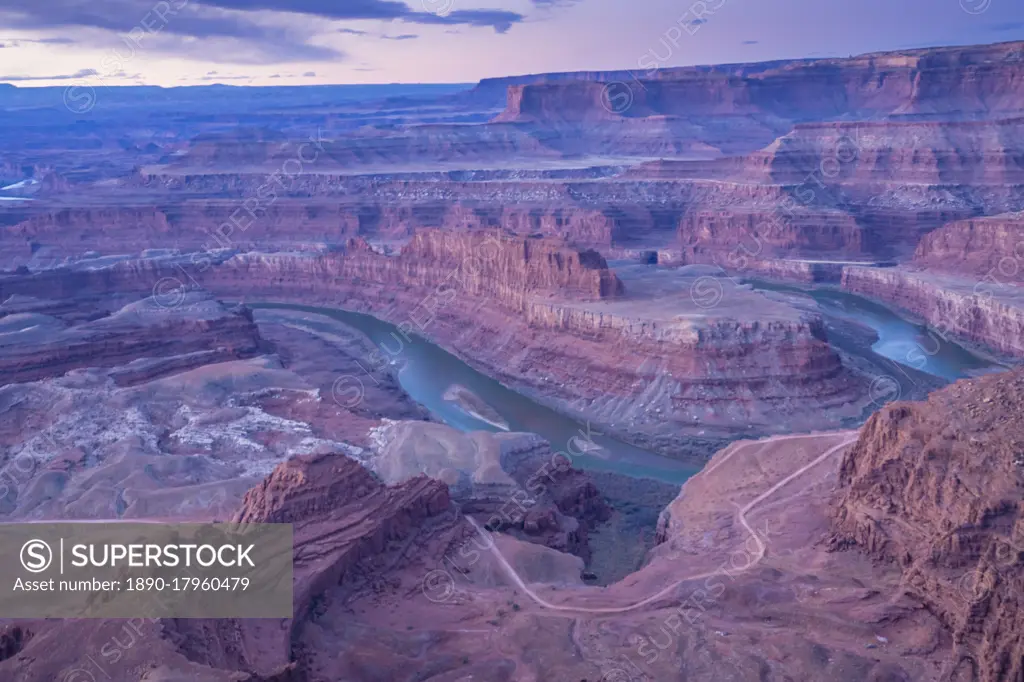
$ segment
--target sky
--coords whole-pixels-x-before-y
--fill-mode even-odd
[[[487,77],[562,71],[632,69],[643,72],[659,67],[819,56],[846,56],[865,52],[927,46],[1024,40],[1024,0],[0,0],[0,81],[22,86],[67,85],[196,85],[218,83],[241,85],[288,85],[362,83],[471,83]]]

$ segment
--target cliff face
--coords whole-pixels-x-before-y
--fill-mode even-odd
[[[742,166],[752,177],[763,171],[774,182],[797,184],[804,182],[808,174],[816,170],[827,183],[899,182],[937,185],[982,184],[995,185],[1024,183],[1024,163],[1021,156],[1024,118],[1012,117],[993,121],[954,121],[926,122],[886,121],[825,122],[797,124],[793,130],[762,150],[749,155]]]
[[[467,234],[451,234],[440,230],[419,233],[402,252],[400,261],[427,264],[437,272],[451,273],[453,268],[465,270],[463,285],[470,294],[495,296],[521,307],[516,291],[564,297],[575,300],[588,300],[614,297],[624,294],[624,287],[598,251],[566,248],[564,243],[551,239],[510,237],[498,232],[474,232]]]
[[[847,59],[794,60],[757,65],[739,65],[653,70],[632,78],[618,78],[632,90],[631,105],[623,114],[629,116],[697,116],[766,114],[799,120],[820,120],[852,113],[864,117],[897,114],[965,114],[1019,111],[1024,82],[1019,42],[994,45],[871,54]],[[610,117],[603,83],[584,79],[510,85],[504,120],[584,120]],[[658,61],[645,54],[644,58],[656,67]]]
[[[361,240],[350,241],[344,255],[333,254],[317,257],[283,255],[239,255],[227,261],[203,280],[227,282],[234,277],[251,277],[254,283],[265,283],[260,270],[273,277],[275,282],[295,276],[296,281],[280,282],[288,290],[348,291],[353,284],[374,287],[392,285],[401,289],[419,289],[422,295],[438,296],[450,303],[457,291],[470,296],[487,298],[520,312],[533,297],[554,297],[573,300],[594,300],[619,296],[624,292],[622,284],[597,251],[568,248],[563,242],[537,237],[513,237],[501,231],[488,230],[456,233],[433,230],[420,232],[395,257],[384,257],[374,252]],[[307,281],[302,274],[317,273],[320,281]],[[351,295],[360,296],[357,285]]]
[[[84,367],[114,367],[125,365],[114,373],[115,383],[129,384],[150,380],[163,374],[182,371],[204,364],[253,357],[264,347],[250,311],[243,308],[231,309],[200,293],[192,293],[182,297],[175,309],[164,308],[153,298],[129,305],[109,316],[67,328],[60,319],[39,312],[24,312],[5,315],[0,305],[0,383],[16,383],[60,376],[71,370]]]
[[[845,455],[839,474],[840,493],[833,512],[832,547],[863,550],[873,558],[902,568],[904,589],[942,619],[953,635],[954,647],[947,666],[948,678],[994,682],[1024,681],[1024,675],[1024,515],[1024,373],[1017,371],[954,384],[932,395],[927,402],[889,404],[867,422],[856,445]]]
[[[284,628],[277,622],[254,620],[165,620],[163,637],[177,643],[178,650],[191,661],[216,668],[243,670],[260,675],[281,674],[297,656],[291,647],[315,614],[315,598],[323,599],[342,582],[365,574],[394,545],[415,535],[421,525],[448,509],[449,501],[445,484],[423,477],[389,488],[376,481],[361,465],[341,454],[296,457],[278,466],[268,478],[248,493],[232,521],[242,523],[293,523],[294,561],[293,567],[294,617]],[[225,641],[240,642],[242,646],[224,646]]]
[[[987,286],[1009,283],[1019,284],[1024,283],[1024,214],[1016,213],[952,222],[925,236],[918,245],[913,258],[914,265],[938,271],[976,276]]]
[[[1024,302],[1019,289],[1011,283],[947,276],[898,268],[870,268],[852,266],[844,268],[841,287],[853,293],[873,298],[907,311],[924,320],[931,326],[973,344],[982,346],[1013,357],[1024,357]]]
[[[784,256],[843,254],[849,258],[868,256],[863,241],[863,232],[852,215],[838,210],[797,208],[783,213],[776,207],[745,207],[696,210],[686,215],[680,222],[677,239],[682,246],[683,258],[690,262],[715,262],[723,267],[745,269],[745,263],[751,259]]]

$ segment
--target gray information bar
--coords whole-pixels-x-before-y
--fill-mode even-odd
[[[0,618],[292,618],[292,525],[286,524],[175,524],[101,521],[77,523],[0,524]]]

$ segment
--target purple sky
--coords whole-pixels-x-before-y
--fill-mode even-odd
[[[80,83],[186,85],[218,82],[241,85],[416,82],[472,82],[485,77],[552,71],[630,69],[810,56],[844,56],[862,52],[932,45],[982,43],[1024,39],[1024,0],[585,0],[28,0],[0,0],[0,80],[24,86]]]

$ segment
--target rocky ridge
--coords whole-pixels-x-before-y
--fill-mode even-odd
[[[1024,679],[1024,624],[1019,595],[1024,584],[1024,422],[1024,373],[1016,372],[956,383],[935,393],[925,403],[897,403],[886,406],[866,423],[857,443],[845,455],[839,473],[840,492],[833,513],[832,547],[839,549],[857,549],[880,561],[897,565],[903,573],[902,590],[936,613],[954,636],[942,679],[994,682]]]
[[[174,309],[164,307],[156,297],[130,304],[110,315],[68,327],[58,318],[40,313],[24,312],[0,315],[0,375],[3,383],[25,382],[60,376],[74,369],[88,367],[119,367],[112,376],[118,385],[130,385],[207,364],[253,357],[265,350],[250,311],[243,307],[232,308],[215,301],[208,293],[192,292],[183,296]]]

